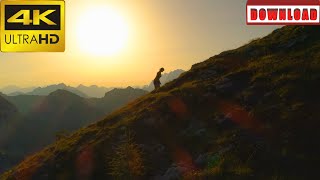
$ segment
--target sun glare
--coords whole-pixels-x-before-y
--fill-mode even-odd
[[[78,44],[82,51],[90,52],[93,55],[113,55],[119,53],[125,46],[127,42],[128,36],[128,27],[124,19],[120,15],[119,13],[114,10],[107,7],[98,7],[89,9],[84,12],[79,20],[77,27],[77,36]]]

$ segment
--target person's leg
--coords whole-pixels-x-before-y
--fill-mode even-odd
[[[153,81],[154,87],[155,90],[156,88],[156,83],[157,82]]]
[[[160,87],[160,83],[156,83],[158,82],[154,83],[155,89],[161,88]]]

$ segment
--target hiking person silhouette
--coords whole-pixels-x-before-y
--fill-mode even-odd
[[[164,68],[160,68],[160,69],[155,78],[153,82],[154,83],[155,91],[156,89],[157,91],[158,87],[159,89],[161,84],[160,79],[162,75],[161,73],[164,71]]]

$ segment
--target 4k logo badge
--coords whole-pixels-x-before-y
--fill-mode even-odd
[[[4,52],[63,52],[65,49],[65,4],[63,0],[31,1],[19,1],[1,0],[1,26],[0,30],[1,34],[1,51]]]

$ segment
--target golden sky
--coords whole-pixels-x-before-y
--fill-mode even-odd
[[[188,70],[191,66],[225,50],[236,48],[254,38],[263,36],[271,32],[276,27],[272,26],[247,26],[245,22],[245,0],[123,0],[66,0],[66,51],[62,53],[0,53],[0,87],[15,85],[22,87],[33,86],[43,86],[51,84],[64,83],[74,86],[81,84],[87,85],[114,86],[142,85],[147,84],[152,80],[160,67],[164,67],[167,72],[177,69]],[[127,37],[120,50],[113,54],[97,54],[84,50],[82,37],[91,39],[90,30],[100,27],[84,27],[86,16],[97,9],[102,8],[112,9],[125,23]],[[103,23],[105,19],[97,17],[96,21]],[[113,31],[106,31],[110,37]]]

